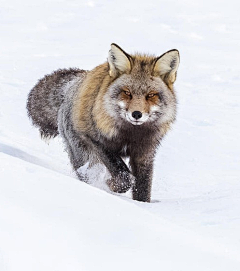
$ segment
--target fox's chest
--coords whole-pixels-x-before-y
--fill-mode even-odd
[[[154,131],[147,129],[136,129],[132,130],[127,130],[119,131],[118,135],[115,137],[111,139],[104,139],[103,145],[104,144],[106,149],[119,155],[123,157],[127,157],[132,155],[130,154],[137,153],[139,149],[140,150],[144,150],[146,151],[153,146],[157,146],[156,145],[158,141],[157,139],[157,135]]]

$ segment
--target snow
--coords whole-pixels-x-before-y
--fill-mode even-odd
[[[240,77],[239,66],[240,22],[238,13],[240,6],[239,1],[195,1],[183,0],[178,2],[170,0],[144,2],[134,1],[106,1],[54,0],[31,1],[1,0],[0,5],[0,33],[1,39],[0,62],[0,251],[0,271],[75,270],[106,270],[222,271],[240,271],[240,165],[240,146],[239,142],[240,126]],[[105,61],[112,42],[116,43],[129,53],[138,51],[159,54],[174,48],[179,49],[181,60],[177,80],[175,85],[179,102],[177,121],[159,149],[155,163],[152,199],[151,204],[132,201],[129,192],[125,195],[110,194],[103,190],[78,181],[72,171],[61,140],[57,138],[47,144],[40,139],[37,129],[31,126],[25,108],[28,92],[42,76],[59,68],[75,67],[90,69]]]
[[[100,270],[109,270],[137,269],[144,270],[149,268],[154,270],[163,265],[167,270],[185,270],[187,265],[190,270],[213,270],[221,264],[221,270],[225,270],[239,266],[238,254],[207,240],[203,240],[193,233],[187,231],[132,204],[107,193],[71,178],[45,168],[21,160],[10,155],[1,154],[3,169],[1,173],[3,179],[6,171],[8,182],[4,184],[0,192],[1,214],[1,247],[3,257],[2,270],[19,270],[19,266],[24,270],[99,270],[97,266],[101,266]]]

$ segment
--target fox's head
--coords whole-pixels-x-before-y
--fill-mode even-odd
[[[108,112],[113,118],[118,119],[120,118],[134,125],[141,125],[147,123],[153,123],[160,124],[166,122],[170,122],[175,119],[176,109],[176,97],[173,89],[173,85],[176,79],[177,71],[179,64],[179,54],[178,50],[171,50],[158,57],[138,54],[130,55],[123,51],[117,44],[112,44],[109,53],[108,61],[109,67],[109,74],[113,81],[105,95],[105,105]]]

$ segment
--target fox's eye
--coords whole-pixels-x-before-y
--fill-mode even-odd
[[[155,96],[157,94],[155,93],[149,93],[147,96],[147,98],[151,98]]]
[[[128,91],[124,91],[125,94],[129,96],[131,96],[131,93]]]
[[[123,91],[127,96],[131,96],[131,94],[129,90],[127,89],[123,89]]]

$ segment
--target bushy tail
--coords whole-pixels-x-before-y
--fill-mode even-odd
[[[38,82],[29,93],[27,101],[27,109],[28,115],[32,120],[33,125],[39,128],[40,132],[42,138],[55,138],[58,134],[58,121],[57,123],[59,109],[64,99],[65,93],[74,82],[80,78],[86,73],[84,70],[76,69],[60,69],[46,76],[38,81]]]

